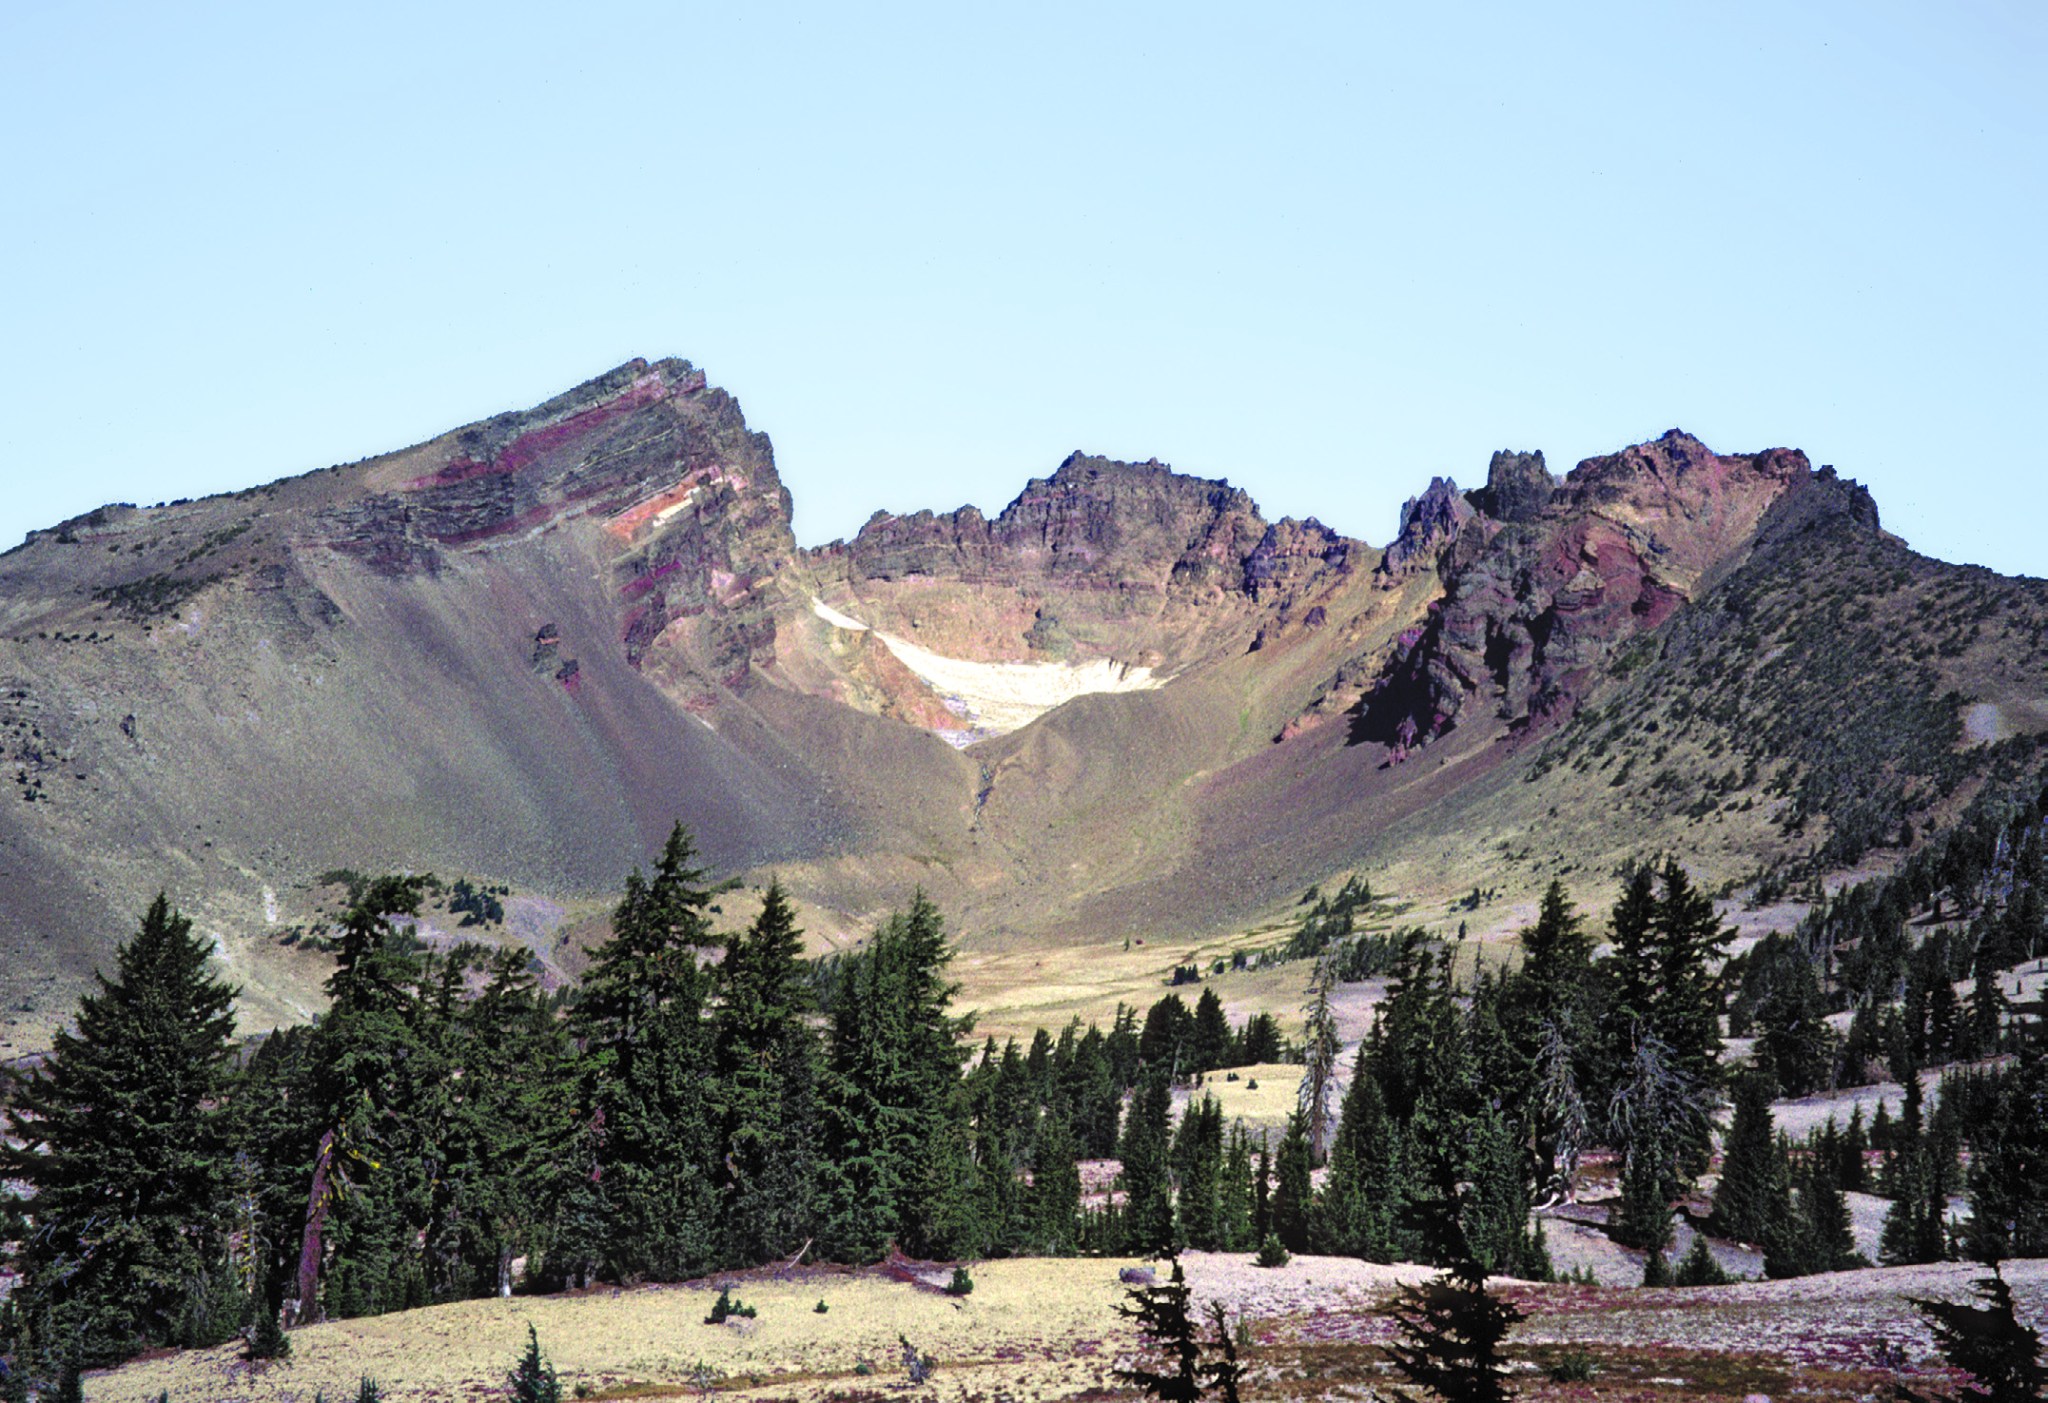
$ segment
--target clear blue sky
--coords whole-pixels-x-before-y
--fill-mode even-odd
[[[1403,499],[1441,472],[1475,485],[1495,447],[1544,448],[1556,469],[1680,424],[1727,451],[1791,443],[1873,486],[1888,526],[1929,554],[2048,575],[2040,424],[2048,413],[2048,7],[2038,3],[1609,5],[1075,6],[100,6],[0,0],[0,543],[106,500],[151,501],[237,487],[389,449],[545,396],[635,355],[692,358],[773,437],[806,543],[852,532],[872,508],[997,506],[1075,447],[1232,478],[1266,506],[1383,542]]]

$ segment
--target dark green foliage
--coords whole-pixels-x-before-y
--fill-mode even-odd
[[[1283,1041],[1279,1024],[1272,1014],[1261,1012],[1249,1018],[1239,1039],[1239,1065],[1254,1066],[1282,1061]]]
[[[1148,1071],[1168,1076],[1172,1080],[1190,1077],[1197,1069],[1193,1053],[1194,1017],[1178,994],[1169,994],[1156,1002],[1148,1012],[1138,1042],[1141,1065]]]
[[[74,1031],[61,1031],[40,1071],[13,1078],[10,1114],[16,1135],[0,1142],[0,1177],[19,1179],[33,1189],[19,1265],[25,1280],[10,1307],[25,1332],[16,1349],[16,1367],[48,1377],[65,1370],[114,1362],[142,1347],[177,1342],[185,1306],[220,1274],[227,1250],[225,1216],[229,1153],[226,1118],[216,1105],[226,1081],[235,990],[207,973],[210,948],[160,895],[116,955],[116,973],[80,1002]],[[242,1321],[240,1311],[211,1323],[207,1344],[229,1338]],[[61,1340],[63,1359],[48,1354]]]
[[[1254,1176],[1250,1140],[1240,1121],[1233,1125],[1224,1151],[1216,1200],[1216,1232],[1217,1250],[1233,1252],[1251,1250],[1257,1242],[1254,1226]]]
[[[1917,1072],[1909,1067],[1903,1116],[1892,1134],[1880,1189],[1894,1201],[1884,1220],[1880,1245],[1881,1259],[1886,1266],[1939,1261],[1947,1256],[1946,1228],[1947,1199],[1933,1144],[1923,1125],[1921,1088]]]
[[[1307,1252],[1312,1246],[1311,1219],[1312,1186],[1308,1136],[1304,1119],[1298,1110],[1290,1119],[1276,1156],[1275,1179],[1271,1203],[1271,1231],[1289,1251]]]
[[[383,1403],[383,1393],[380,1383],[366,1375],[361,1378],[353,1403]]]
[[[945,977],[951,953],[939,913],[920,891],[907,911],[892,917],[849,965],[834,1013],[826,1101],[827,1137],[838,1149],[825,1180],[826,1219],[820,1245],[837,1260],[877,1260],[893,1239],[914,1255],[939,1258],[974,1255],[980,1234],[966,1100],[959,1076],[963,1055],[957,1040],[969,1022],[947,1011],[954,988]]]
[[[1353,934],[1357,914],[1369,908],[1375,899],[1368,883],[1355,876],[1349,878],[1334,896],[1317,898],[1314,906],[1281,950],[1282,957],[1289,960],[1312,959],[1322,956],[1331,946],[1347,939]]]
[[[718,1179],[723,1260],[751,1263],[789,1256],[817,1234],[817,1153],[822,1127],[820,1048],[809,1023],[810,993],[802,974],[802,937],[780,883],[770,883],[760,914],[746,931],[728,938],[717,981],[719,1004],[713,1019],[713,1065],[717,1078],[716,1105],[721,1127],[721,1170]]]
[[[1507,1334],[1524,1313],[1486,1290],[1484,1269],[1469,1257],[1456,1258],[1430,1283],[1400,1286],[1391,1312],[1403,1342],[1385,1347],[1392,1364],[1411,1385],[1450,1403],[1503,1403],[1515,1395],[1506,1378],[1507,1362],[1500,1350]],[[1392,1392],[1406,1403],[1414,1403],[1414,1394],[1398,1389]]]
[[[1268,1232],[1263,1239],[1255,1259],[1255,1265],[1264,1268],[1276,1268],[1286,1266],[1291,1259],[1290,1255],[1276,1234]]]
[[[710,897],[689,836],[679,825],[672,831],[650,881],[634,872],[613,918],[611,938],[595,951],[576,1008],[576,1027],[584,1046],[585,1141],[599,1198],[592,1208],[602,1234],[577,1245],[597,1255],[594,1266],[613,1280],[681,1280],[700,1273],[718,1258],[719,1216],[713,1152],[717,1125],[710,1084],[714,1065],[709,1026],[703,1015],[710,986],[698,953],[714,943],[705,913]]]
[[[1835,1036],[1824,1020],[1829,1009],[1820,987],[1819,971],[1806,950],[1792,938],[1773,934],[1766,937],[1741,959],[1739,988],[1730,1009],[1730,1032],[1755,1034],[1754,1067],[1772,1078],[1785,1096],[1806,1096],[1831,1082],[1838,1050]]]
[[[1218,995],[1213,988],[1205,988],[1198,1000],[1193,1016],[1189,1050],[1192,1072],[1201,1073],[1232,1065],[1237,1061],[1232,1031]]]
[[[1554,1363],[1545,1371],[1551,1382],[1563,1384],[1580,1384],[1590,1382],[1598,1372],[1593,1357],[1584,1348],[1570,1347],[1560,1353]]]
[[[1733,1280],[1713,1256],[1704,1235],[1695,1234],[1691,1246],[1679,1263],[1673,1275],[1671,1284],[1680,1287],[1715,1286],[1728,1284]]]
[[[1724,1150],[1720,1182],[1714,1196],[1712,1218],[1715,1231],[1744,1243],[1762,1243],[1789,1211],[1788,1168],[1773,1133],[1772,1086],[1767,1076],[1753,1070],[1737,1081],[1734,1097],[1734,1113]]]
[[[1997,1270],[1971,1284],[1983,1306],[1912,1298],[1912,1302],[1936,1337],[1937,1346],[1947,1364],[1968,1374],[1972,1381],[1964,1397],[1982,1398],[1988,1403],[2034,1403],[2048,1396],[2048,1369],[2041,1362],[2039,1333],[2016,1320],[2010,1287]],[[1927,1403],[1923,1396],[1901,1389],[1901,1395],[1915,1403]]]
[[[1854,1251],[1849,1212],[1831,1164],[1812,1147],[1794,1163],[1781,1139],[1778,1153],[1792,1188],[1783,1213],[1765,1235],[1765,1276],[1775,1279],[1848,1269],[1870,1264]]]
[[[1139,1331],[1153,1347],[1166,1353],[1165,1368],[1153,1370],[1141,1364],[1115,1370],[1116,1378],[1165,1403],[1191,1403],[1203,1393],[1200,1365],[1200,1348],[1190,1307],[1190,1296],[1177,1253],[1171,1256],[1171,1269],[1168,1281],[1133,1288],[1117,1308],[1120,1315],[1137,1322]]]
[[[1166,1253],[1174,1248],[1175,1226],[1172,1196],[1169,1127],[1171,1091],[1163,1070],[1148,1072],[1133,1097],[1121,1148],[1127,1241],[1130,1250],[1143,1253]]]
[[[733,1297],[729,1287],[721,1287],[719,1294],[703,1323],[710,1325],[721,1325],[729,1318],[735,1317],[748,1319],[755,1318],[757,1314],[756,1308]]]
[[[291,1339],[282,1326],[281,1310],[259,1296],[255,1304],[248,1332],[245,1358],[255,1361],[290,1359],[292,1350]]]
[[[527,1347],[508,1379],[510,1397],[517,1403],[561,1403],[563,1392],[556,1373],[541,1351],[535,1327],[529,1322],[529,1339]]]
[[[975,1286],[966,1266],[956,1266],[945,1290],[947,1294],[957,1297],[963,1297],[972,1293]]]
[[[2037,1021],[2014,1066],[1988,1080],[1990,1102],[1975,1128],[1968,1186],[1972,1205],[1970,1251],[1978,1260],[2048,1256],[2048,1041]],[[1944,1105],[1949,1104],[1949,1092],[1944,1089]]]
[[[1221,1216],[1224,1151],[1222,1111],[1215,1099],[1205,1093],[1200,1101],[1191,1103],[1183,1116],[1176,1139],[1174,1157],[1179,1186],[1176,1205],[1178,1216],[1177,1241],[1199,1250],[1218,1251],[1226,1246]]]

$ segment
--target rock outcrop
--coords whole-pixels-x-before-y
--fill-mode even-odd
[[[1581,463],[1554,489],[1539,454],[1495,454],[1486,487],[1460,512],[1441,479],[1404,514],[1405,560],[1413,563],[1457,523],[1456,536],[1438,549],[1444,591],[1424,623],[1403,635],[1399,648],[1358,708],[1352,739],[1388,745],[1397,759],[1459,724],[1473,705],[1485,705],[1510,725],[1525,726],[1560,712],[1578,695],[1591,671],[1628,638],[1659,626],[1712,576],[1747,550],[1765,513],[1778,498],[1813,475],[1805,456],[1792,449],[1723,457],[1676,429],[1654,441]]]

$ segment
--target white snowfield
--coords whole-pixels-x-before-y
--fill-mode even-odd
[[[1139,691],[1160,687],[1168,680],[1151,669],[1104,658],[1083,663],[1027,662],[982,663],[948,657],[866,625],[813,597],[813,613],[835,627],[852,632],[873,632],[898,660],[951,704],[968,726],[964,730],[939,732],[958,745],[1013,731],[1070,700],[1089,694]]]

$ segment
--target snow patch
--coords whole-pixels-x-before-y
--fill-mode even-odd
[[[263,913],[266,924],[274,926],[279,923],[280,913],[277,895],[272,887],[266,886],[262,888]]]
[[[967,729],[947,728],[939,733],[956,746],[1016,730],[1066,702],[1086,695],[1150,690],[1163,686],[1168,679],[1150,669],[1105,658],[1079,663],[1039,662],[977,662],[949,657],[866,625],[814,598],[811,605],[816,616],[846,631],[873,632],[892,654],[943,698],[949,711],[973,724]]]

